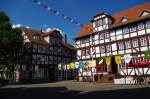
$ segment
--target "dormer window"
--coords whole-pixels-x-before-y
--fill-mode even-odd
[[[150,11],[146,10],[143,10],[140,14],[140,16],[144,16],[150,14]]]
[[[129,20],[127,17],[123,16],[120,21],[120,22],[124,22]]]
[[[108,27],[112,24],[113,20],[112,16],[111,16],[106,13],[102,12],[103,13],[100,13],[95,16],[94,17],[91,21],[93,24],[93,29],[94,27],[93,31],[95,32],[97,31],[101,31],[107,29],[108,29]]]
[[[40,41],[41,39],[40,35],[38,34],[34,36],[33,35],[34,40]]]

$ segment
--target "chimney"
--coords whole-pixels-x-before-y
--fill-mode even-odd
[[[64,34],[64,41],[66,45],[67,43],[67,36],[68,35]]]

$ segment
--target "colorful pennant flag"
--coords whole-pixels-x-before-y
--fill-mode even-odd
[[[47,5],[37,0],[33,0],[33,2],[43,8],[48,10],[50,12],[56,15],[56,16],[60,16],[64,19],[68,21],[77,25],[78,26],[83,27],[85,25],[83,25],[79,22],[76,21],[72,18],[63,14],[60,12],[54,9],[53,9]]]

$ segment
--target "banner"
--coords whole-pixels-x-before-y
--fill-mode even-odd
[[[70,63],[70,69],[75,69],[75,64],[74,63]]]
[[[106,64],[109,65],[111,64],[111,57],[110,56],[106,56],[105,59]]]
[[[85,62],[81,61],[79,63],[79,68],[83,68],[84,67],[84,63]]]
[[[132,57],[131,58],[130,54],[126,54],[126,56],[125,54],[123,58],[125,62],[125,63],[129,63],[130,62]]]
[[[58,70],[61,70],[61,64],[58,64]]]
[[[115,55],[115,60],[117,64],[121,64],[121,57],[122,56],[118,55],[116,57]]]
[[[92,60],[92,67],[96,67],[96,60]]]
[[[68,63],[67,65],[67,70],[71,69],[70,68],[70,65]]]
[[[89,67],[89,61],[86,61],[84,65],[84,68],[88,69]]]
[[[79,68],[79,62],[75,62],[75,67],[76,69]]]
[[[62,66],[63,70],[66,70],[66,65],[64,65]]]

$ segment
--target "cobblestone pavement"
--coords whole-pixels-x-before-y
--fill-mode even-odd
[[[137,98],[135,99],[140,99],[143,97],[145,97],[150,96],[149,94],[150,92],[150,85],[119,85],[104,83],[98,83],[86,82],[68,81],[60,81],[58,82],[49,83],[35,84],[27,84],[9,85],[1,87],[0,88],[0,99],[11,99],[9,98],[17,99],[21,99],[19,98],[26,99],[39,99],[43,98],[44,99],[48,99],[51,97],[59,98],[66,97],[79,97],[86,98],[101,97],[105,97],[105,99],[109,98],[117,98],[126,99],[129,97],[133,98],[131,99]]]
[[[18,88],[22,87],[27,88],[34,88],[39,87],[37,88],[44,87],[64,87],[68,89],[69,90],[77,91],[81,91],[81,93],[93,91],[100,91],[109,90],[113,90],[128,89],[143,88],[147,87],[150,88],[150,85],[143,85],[145,84],[137,85],[119,85],[107,83],[101,83],[85,82],[72,81],[74,80],[70,81],[62,81],[50,83],[38,84],[30,84],[24,85],[26,84],[18,85],[10,85],[2,87],[3,88]]]

